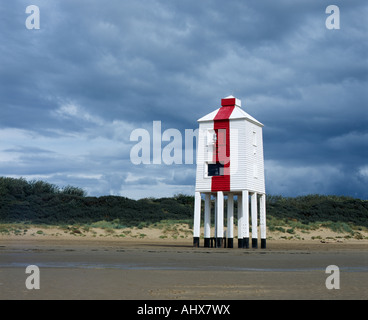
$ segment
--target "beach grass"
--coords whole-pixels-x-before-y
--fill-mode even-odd
[[[142,222],[133,227],[125,226],[118,218],[111,221],[102,220],[87,224],[59,225],[33,224],[28,222],[12,223],[0,223],[0,236],[15,236],[19,237],[26,236],[62,236],[91,237],[111,237],[128,238],[149,239],[153,238],[160,239],[187,239],[192,237],[192,229],[193,225],[191,220],[174,220],[170,219],[152,223],[148,223]],[[368,240],[368,229],[364,226],[357,226],[350,223],[328,221],[308,223],[303,223],[294,219],[283,219],[272,217],[267,217],[267,239],[274,239],[299,240],[309,239],[316,240],[342,240],[347,239]],[[235,239],[237,234],[235,223],[234,230]],[[212,225],[212,230],[214,229],[214,225]]]

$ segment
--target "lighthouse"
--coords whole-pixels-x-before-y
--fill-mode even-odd
[[[204,202],[203,214],[204,240],[204,247],[216,246],[233,248],[234,228],[234,200],[237,200],[237,235],[239,248],[249,248],[249,240],[251,235],[252,248],[258,248],[258,229],[260,229],[261,248],[266,248],[266,209],[263,144],[262,132],[263,124],[243,110],[241,106],[241,101],[232,96],[221,99],[221,107],[199,119],[199,127],[197,149],[197,160],[195,194],[193,237],[193,245],[199,248],[200,240],[202,202]],[[214,216],[215,229],[211,230],[211,216]],[[225,202],[226,204],[226,233],[225,230]],[[214,215],[210,215],[213,207]]]

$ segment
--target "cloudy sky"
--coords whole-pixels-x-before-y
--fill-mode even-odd
[[[19,177],[44,180],[62,187],[68,184],[84,188],[90,195],[121,195],[133,198],[170,196],[176,193],[194,194],[195,164],[133,164],[129,155],[137,141],[130,141],[131,131],[140,128],[152,133],[153,121],[161,121],[161,131],[171,128],[179,130],[184,140],[185,129],[197,129],[197,119],[219,107],[220,99],[232,94],[242,100],[244,110],[264,124],[264,149],[267,193],[293,196],[313,193],[345,195],[368,199],[368,58],[368,7],[365,0],[336,1],[310,0],[245,1],[193,0],[16,0],[0,2],[0,176]],[[340,29],[326,29],[326,7],[333,4],[340,8]],[[25,21],[30,15],[25,12],[28,5],[38,5],[40,12],[40,29],[27,30]]]

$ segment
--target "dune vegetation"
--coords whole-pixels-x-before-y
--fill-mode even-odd
[[[94,197],[88,196],[84,190],[78,187],[68,186],[62,188],[44,181],[28,181],[22,178],[18,179],[6,177],[0,177],[0,234],[12,233],[21,235],[27,232],[27,226],[57,226],[76,234],[85,232],[92,228],[99,228],[112,232],[129,228],[143,229],[148,228],[163,228],[167,230],[175,229],[175,225],[187,225],[186,234],[192,227],[194,196],[179,194],[172,197],[162,198],[148,198],[135,200],[119,196],[106,196]],[[308,232],[320,228],[325,228],[354,236],[359,239],[359,231],[366,231],[368,227],[368,201],[344,196],[314,194],[297,197],[288,197],[268,195],[266,204],[267,212],[267,227],[269,231],[282,233],[286,237],[292,237],[296,231]],[[235,199],[235,211],[238,204]]]

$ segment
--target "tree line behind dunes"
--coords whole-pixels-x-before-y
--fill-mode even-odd
[[[193,216],[194,196],[180,194],[172,197],[160,198],[148,198],[135,200],[119,196],[105,196],[95,197],[87,196],[85,191],[79,187],[67,186],[62,188],[44,181],[28,181],[22,178],[18,179],[6,177],[0,177],[0,222],[4,223],[27,222],[25,223],[58,225],[63,224],[86,224],[101,221],[119,221],[119,225],[128,227],[149,225],[164,220],[171,220],[186,221],[190,224]],[[311,195],[295,197],[287,197],[268,195],[266,204],[267,214],[267,220],[274,219],[282,219],[286,221],[299,222],[305,224],[328,221],[368,227],[368,201],[345,196],[325,195]],[[235,200],[235,211],[238,203]]]

